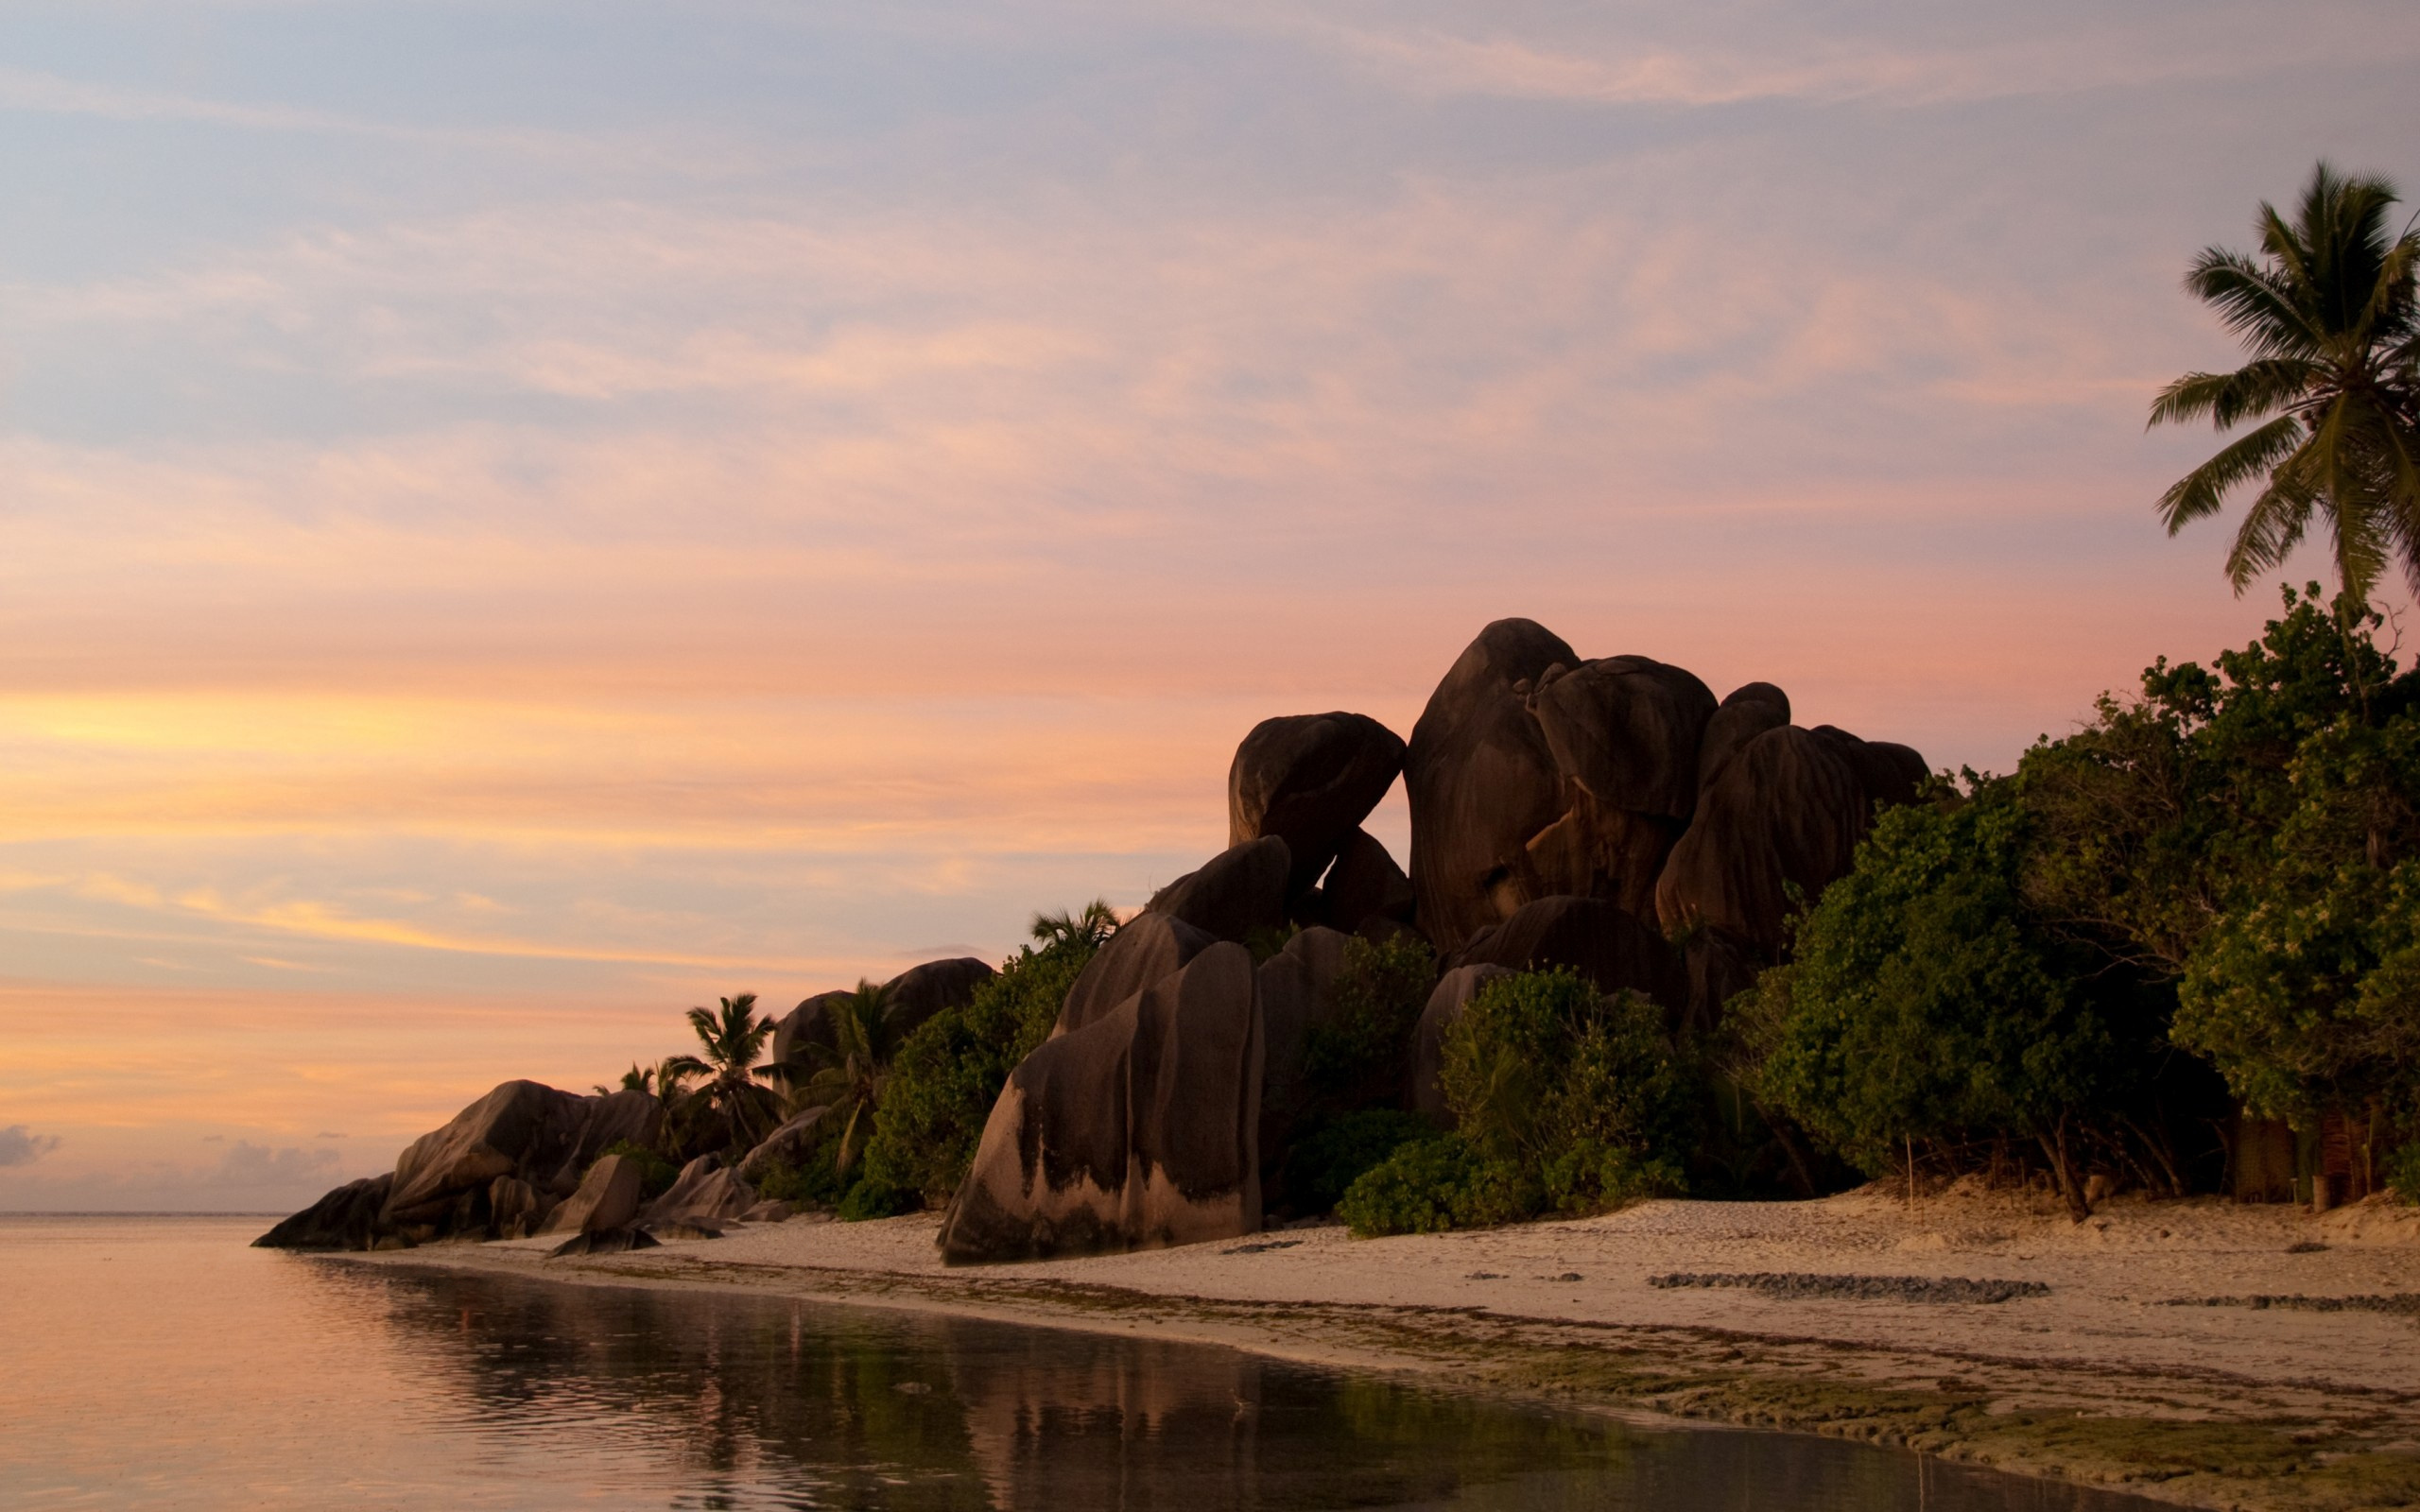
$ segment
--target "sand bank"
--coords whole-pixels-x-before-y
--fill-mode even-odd
[[[1607,1217],[1465,1233],[1353,1242],[1337,1226],[1270,1232],[1245,1241],[1126,1255],[954,1270],[938,1263],[931,1215],[851,1225],[803,1219],[617,1257],[545,1259],[551,1241],[432,1246],[361,1262],[498,1269],[577,1281],[718,1287],[1222,1344],[1328,1366],[1421,1373],[1442,1386],[1771,1426],[1911,1446],[1947,1458],[2130,1488],[2185,1505],[2261,1509],[2420,1505],[2420,1211],[2370,1204],[2324,1215],[2209,1201],[2111,1201],[2086,1224],[2006,1194],[1945,1194],[1912,1203],[1870,1191],[1806,1204],[1648,1203]]]

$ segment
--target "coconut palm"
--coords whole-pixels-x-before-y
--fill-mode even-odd
[[[2347,612],[2358,611],[2392,557],[2420,588],[2420,303],[2415,302],[2415,273],[2420,273],[2420,233],[2389,232],[2395,188],[2381,177],[2342,177],[2323,162],[2315,169],[2291,223],[2264,201],[2256,221],[2262,246],[2257,259],[2216,247],[2204,250],[2186,280],[2187,289],[2212,306],[2249,351],[2252,360],[2231,373],[2187,373],[2164,388],[2152,405],[2151,425],[2208,419],[2221,433],[2247,421],[2262,421],[2164,493],[2159,507],[2171,536],[2191,521],[2214,514],[2238,486],[2261,481],[2226,559],[2236,592],[2289,557],[2317,515],[2327,523]]]
[[[884,988],[862,979],[853,994],[828,999],[823,1005],[829,1043],[815,1040],[804,1050],[813,1070],[796,1081],[789,1100],[795,1112],[821,1110],[821,1127],[838,1126],[835,1168],[843,1175],[851,1168],[872,1131],[873,1117],[896,1051],[904,1038]]]
[[[1118,915],[1104,900],[1097,899],[1077,911],[1061,910],[1055,913],[1036,913],[1028,929],[1031,936],[1046,948],[1060,944],[1080,943],[1097,947],[1105,942],[1119,926]]]
[[[668,1073],[676,1096],[682,1080],[692,1075],[707,1079],[701,1091],[723,1119],[735,1146],[745,1146],[768,1129],[770,1095],[757,1081],[770,1071],[758,1064],[775,1029],[774,1020],[755,1014],[755,993],[719,999],[719,1012],[692,1006],[686,1016],[700,1041],[703,1054],[670,1057],[658,1070],[659,1096]]]

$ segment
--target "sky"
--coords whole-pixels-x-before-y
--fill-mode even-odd
[[[2166,538],[2152,505],[2216,439],[2142,423],[2159,384],[2237,354],[2178,280],[2204,245],[2248,246],[2256,203],[2290,198],[2320,157],[2420,189],[2420,10],[2404,0],[1993,4],[1219,4],[7,0],[0,43],[0,1209],[284,1211],[359,1174],[510,1075],[583,1089],[680,1047],[683,1007],[747,990],[774,1005],[943,954],[1007,954],[1036,909],[1140,901],[1224,843],[1224,770],[1239,737],[1270,714],[1357,709],[1407,733],[1431,686],[1487,620],[1528,615],[1592,656],[1643,652],[1730,686],[1779,681],[1800,718],[1916,745],[1936,766],[2003,768],[2159,655],[2202,658],[2256,633],[2275,586],[2229,593],[2221,523]],[[1403,856],[1399,792],[1373,826]]]

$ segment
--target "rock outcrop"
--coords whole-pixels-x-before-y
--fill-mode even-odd
[[[1457,951],[1471,935],[1503,919],[1536,895],[1529,876],[1528,842],[1561,817],[1567,806],[1552,753],[1527,699],[1537,679],[1553,666],[1571,667],[1581,660],[1566,643],[1531,621],[1511,618],[1488,625],[1458,660],[1429,698],[1408,744],[1405,776],[1412,833],[1409,875],[1417,895],[1420,928],[1442,952]]]
[[[1257,969],[1257,985],[1262,1005],[1264,1054],[1258,1140],[1265,1181],[1283,1157],[1284,1142],[1299,1118],[1309,1108],[1311,1089],[1306,1077],[1306,1057],[1312,1034],[1333,1008],[1330,989],[1341,972],[1351,936],[1330,928],[1316,926],[1302,931]]]
[[[826,1108],[813,1108],[786,1120],[748,1152],[735,1167],[740,1178],[752,1184],[762,1178],[770,1163],[777,1160],[799,1165],[810,1155],[822,1136]]]
[[[1120,927],[1083,968],[1072,985],[1052,1031],[1054,1038],[1086,1026],[1146,988],[1173,974],[1217,940],[1215,936],[1165,912],[1145,912]]]
[[[1417,897],[1409,879],[1381,842],[1357,827],[1342,841],[1336,858],[1319,890],[1321,902],[1317,914],[1331,927],[1347,934],[1359,933],[1378,923],[1409,927],[1416,921]]]
[[[950,1263],[1132,1250],[1254,1232],[1262,1219],[1257,1137],[1264,1053],[1262,1008],[1251,953],[1239,944],[1221,942],[1204,949],[1182,969],[1082,1026],[1048,1040],[1015,1069],[988,1120],[974,1162],[944,1220],[939,1246]]]
[[[595,1162],[574,1193],[555,1208],[537,1233],[591,1232],[626,1227],[635,1215],[640,1205],[642,1179],[637,1162],[623,1155],[608,1155]]]
[[[1634,989],[1676,1013],[1688,1004],[1688,981],[1685,964],[1661,935],[1623,908],[1604,899],[1562,896],[1540,899],[1524,906],[1503,922],[1478,933],[1456,958],[1456,965],[1491,965],[1516,971],[1568,967],[1606,993]]]
[[[460,1234],[495,1238],[515,1228],[525,1231],[563,1197],[570,1195],[598,1154],[619,1140],[650,1145],[659,1133],[663,1109],[654,1096],[632,1091],[587,1097],[520,1079],[501,1084],[439,1128],[407,1145],[392,1173],[371,1183],[352,1182],[268,1231],[258,1243],[269,1247],[369,1249],[387,1238],[414,1243]]]
[[[904,1037],[946,1007],[965,1005],[981,983],[995,973],[990,965],[974,957],[957,957],[927,962],[908,970],[882,985],[885,1017]],[[798,1065],[808,1059],[810,1044],[833,1045],[827,1005],[854,998],[854,989],[832,989],[808,997],[777,1022],[768,1055],[774,1065]]]
[[[1233,846],[1200,868],[1166,886],[1146,904],[1145,914],[1165,914],[1221,940],[1242,941],[1257,931],[1284,927],[1290,897],[1291,862],[1289,848],[1281,837],[1270,835]]]
[[[1697,817],[1676,846],[1658,883],[1655,911],[1667,931],[1713,930],[1719,937],[1769,962],[1780,952],[1794,893],[1810,904],[1829,883],[1846,873],[1877,805],[1911,799],[1925,773],[1921,758],[1905,747],[1874,745],[1827,726],[1812,730],[1782,724],[1752,736],[1725,762],[1701,794]]]
[[[1690,970],[1653,991],[1666,1005],[1707,1021],[1746,970],[1778,957],[1790,896],[1810,900],[1846,869],[1877,805],[1910,800],[1927,777],[1923,757],[1905,746],[1865,741],[1831,727],[1795,727],[1788,696],[1771,683],[1747,683],[1720,702],[1687,671],[1640,656],[1581,660],[1564,642],[1526,619],[1488,625],[1441,682],[1414,729],[1405,763],[1413,828],[1411,880],[1420,928],[1449,959],[1506,961],[1506,930],[1524,910],[1554,897],[1598,900],[1675,936],[1707,930],[1718,944],[1691,957]]]
[[[358,1250],[371,1248],[378,1236],[378,1220],[393,1185],[392,1172],[359,1179],[338,1186],[307,1208],[285,1219],[253,1242],[254,1246],[300,1250]]]
[[[643,1229],[675,1224],[715,1228],[738,1218],[758,1202],[758,1194],[731,1169],[722,1165],[717,1155],[700,1156],[683,1168],[672,1187],[639,1211],[635,1225]]]
[[[1290,859],[1289,893],[1298,895],[1314,885],[1389,789],[1403,767],[1404,741],[1377,721],[1357,713],[1332,713],[1270,718],[1253,728],[1239,746],[1231,765],[1228,790],[1230,848],[1270,835],[1285,840]]]

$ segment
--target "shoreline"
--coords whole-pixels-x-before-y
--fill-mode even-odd
[[[1871,1190],[1809,1203],[1651,1202],[1599,1218],[1360,1242],[1332,1225],[1123,1255],[946,1269],[932,1250],[937,1214],[849,1224],[803,1218],[612,1257],[546,1258],[554,1238],[337,1256],[355,1263],[507,1273],[579,1283],[711,1289],[1224,1346],[1306,1365],[1399,1375],[1444,1389],[1630,1416],[1816,1433],[2200,1507],[2297,1512],[2420,1503],[2420,1211],[2367,1204],[2323,1215],[2205,1200],[2110,1202],[2084,1226],[2018,1195],[1956,1191],[1910,1203]]]

